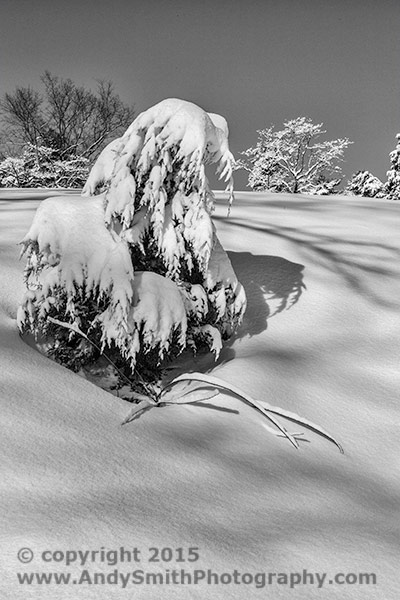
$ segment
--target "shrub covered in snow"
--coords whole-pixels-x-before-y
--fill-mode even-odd
[[[398,133],[396,137],[398,142],[396,148],[390,154],[391,169],[387,173],[387,181],[385,185],[385,193],[388,198],[394,200],[400,200],[400,133]]]
[[[85,182],[89,172],[89,162],[85,157],[71,155],[67,158],[59,159],[56,149],[28,144],[21,155],[17,157],[7,157],[0,162],[0,187],[50,187],[69,188],[82,187]]]
[[[368,171],[358,171],[348,183],[344,191],[347,194],[359,196],[381,198],[385,196],[384,185],[379,179]]]
[[[305,186],[304,192],[315,195],[328,195],[338,193],[338,187],[342,180],[341,178],[333,179],[326,178],[326,177],[322,175],[313,183],[311,183],[307,186]]]
[[[61,363],[77,371],[93,366],[100,359],[100,350],[106,352],[120,372],[134,379],[137,386],[158,383],[163,365],[188,347],[195,352],[203,348],[219,353],[223,340],[231,336],[240,324],[246,305],[245,294],[218,239],[211,218],[214,200],[205,172],[205,165],[214,163],[221,178],[226,181],[231,203],[233,197],[232,170],[233,158],[228,145],[228,128],[224,117],[207,113],[194,104],[170,98],[140,114],[122,137],[105,147],[92,169],[80,197],[49,198],[41,204],[23,243],[27,258],[26,277],[28,289],[19,312],[19,325],[22,331],[30,331],[43,339],[43,349]]]

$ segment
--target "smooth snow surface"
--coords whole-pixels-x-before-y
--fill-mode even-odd
[[[310,600],[323,598],[393,600],[399,597],[400,483],[400,379],[398,360],[400,349],[400,282],[399,203],[373,199],[238,193],[229,220],[225,196],[219,195],[214,219],[220,239],[247,294],[248,306],[242,327],[233,342],[222,350],[213,374],[268,402],[299,414],[328,430],[344,446],[345,456],[326,441],[308,432],[298,452],[286,440],[270,435],[256,411],[227,396],[219,396],[197,406],[177,406],[150,410],[133,423],[119,427],[131,406],[46,358],[20,340],[15,320],[24,289],[18,243],[30,227],[41,193],[5,190],[0,191],[0,250],[1,462],[2,554],[1,599],[30,600],[137,598],[199,599],[260,598]],[[90,572],[135,571],[163,572],[167,569],[210,569],[218,573],[302,572],[328,574],[324,586],[272,584],[257,590],[254,585],[131,585],[18,585],[16,572],[70,572],[79,577],[79,566],[39,560],[43,551],[119,549],[141,548],[143,562],[109,565],[99,560],[86,566]],[[178,548],[199,547],[200,559],[195,563],[147,563],[149,546]],[[329,585],[329,579],[337,573],[376,573],[377,585]],[[18,562],[16,555],[21,547],[31,547],[36,557],[28,566]]]

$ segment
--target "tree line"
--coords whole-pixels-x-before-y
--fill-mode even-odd
[[[298,193],[324,195],[339,193],[338,188],[343,179],[341,165],[344,160],[344,152],[352,142],[347,138],[325,141],[321,139],[327,132],[323,128],[323,124],[314,124],[310,118],[300,117],[283,123],[283,129],[277,131],[273,126],[258,131],[257,144],[241,153],[243,157],[237,161],[237,168],[245,169],[248,173],[248,186],[255,191],[264,191]],[[400,133],[397,137],[398,143],[396,149],[389,154],[390,168],[387,174],[387,181],[383,182],[368,171],[359,171],[353,175],[341,193],[371,197],[394,199],[400,199]]]
[[[42,93],[30,87],[17,87],[13,93],[6,93],[0,101],[0,114],[3,125],[0,140],[0,185],[4,186],[35,187],[39,186],[80,187],[86,179],[90,165],[101,150],[107,143],[124,132],[134,118],[134,108],[125,104],[116,92],[111,81],[99,80],[95,91],[90,90],[76,84],[70,79],[62,79],[46,71],[41,78]]]
[[[134,108],[125,104],[115,91],[111,81],[97,81],[97,89],[93,91],[77,85],[71,79],[62,79],[46,71],[41,78],[43,91],[39,92],[30,87],[17,87],[13,93],[6,93],[0,101],[0,114],[3,127],[0,139],[0,187],[80,187],[85,183],[92,162],[108,142],[122,134],[134,119]],[[338,192],[343,179],[342,166],[345,151],[352,142],[347,138],[324,140],[325,132],[322,123],[314,124],[310,118],[298,117],[283,123],[283,129],[277,130],[272,126],[259,130],[256,145],[242,152],[235,168],[248,171],[248,185],[252,190],[326,195]],[[383,182],[368,171],[360,171],[353,175],[342,193],[372,197],[400,199],[400,134],[397,146],[390,154],[391,167],[387,174],[387,181]]]

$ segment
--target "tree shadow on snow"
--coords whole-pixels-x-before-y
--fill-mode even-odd
[[[230,217],[229,222],[231,226],[262,233],[282,239],[294,244],[300,256],[304,257],[305,261],[318,263],[325,267],[329,272],[337,274],[348,287],[374,304],[391,309],[398,309],[399,305],[397,291],[393,290],[390,298],[381,289],[381,282],[383,278],[398,281],[398,265],[400,261],[400,248],[387,243],[375,242],[371,240],[345,239],[339,239],[333,236],[306,229],[280,226],[263,226],[236,221]],[[226,220],[220,217],[213,217],[217,220]],[[241,277],[247,278],[245,271]]]
[[[247,307],[243,324],[235,338],[247,335],[256,335],[267,329],[267,319],[293,306],[299,300],[305,285],[303,281],[303,275],[304,265],[298,264],[278,256],[254,255],[248,252],[227,252],[239,280],[245,288],[247,299]]]
[[[56,188],[44,189],[46,188],[2,188],[0,191],[0,201],[1,205],[8,205],[17,202],[23,202],[30,201],[34,202],[41,201],[50,197],[62,197],[66,195],[80,195],[81,191],[81,188],[72,189]]]
[[[235,341],[248,335],[253,336],[261,333],[267,329],[267,320],[273,316],[291,307],[299,300],[303,290],[306,286],[303,282],[303,265],[295,263],[278,256],[254,255],[248,252],[227,252],[238,279],[244,287],[247,298],[247,307],[242,324],[236,334],[224,343],[219,356],[216,361],[214,354],[208,351],[205,353],[199,352],[195,357],[190,350],[186,350],[171,364],[166,366],[167,380],[184,373],[196,371],[206,373],[232,360],[235,356],[235,350],[231,347]]]

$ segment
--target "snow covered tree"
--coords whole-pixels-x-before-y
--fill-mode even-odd
[[[23,333],[29,331],[46,340],[43,346],[47,354],[74,370],[89,369],[100,359],[100,351],[106,352],[119,370],[115,375],[122,373],[140,387],[142,382],[158,383],[163,365],[187,348],[196,352],[204,348],[219,353],[223,340],[231,336],[240,324],[246,305],[245,294],[219,241],[211,217],[214,199],[205,172],[206,164],[216,163],[220,178],[226,181],[231,203],[233,196],[232,170],[234,161],[228,145],[228,128],[224,117],[206,112],[194,104],[176,99],[163,101],[139,115],[123,135],[105,148],[92,168],[81,196],[44,200],[22,244],[27,255],[26,279],[28,288],[19,311],[18,322]]]
[[[315,180],[314,184],[309,184],[307,193],[314,195],[328,195],[338,193],[337,189],[341,182],[342,178],[331,179],[322,174]]]
[[[351,142],[346,138],[329,141],[319,141],[320,136],[326,133],[322,128],[324,124],[314,124],[309,118],[300,117],[284,122],[284,129],[276,132],[273,126],[258,131],[258,140],[256,146],[248,149],[242,153],[245,157],[238,165],[249,172],[248,184],[252,189],[276,191],[284,191],[292,193],[313,193],[323,177],[326,183],[333,175],[338,175],[342,172],[339,164],[343,159],[343,152]],[[337,185],[335,179],[332,188]]]
[[[384,185],[381,180],[368,171],[358,171],[348,183],[344,191],[345,194],[368,197],[374,197],[381,198],[385,197]]]
[[[387,198],[394,200],[400,200],[400,133],[398,133],[396,137],[397,141],[397,145],[395,149],[390,154],[391,169],[387,173],[387,181],[385,185],[385,193]]]

